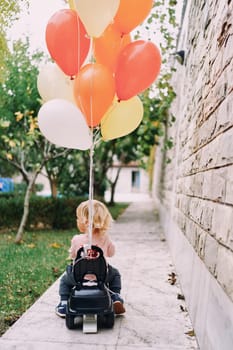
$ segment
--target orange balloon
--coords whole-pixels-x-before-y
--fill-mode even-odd
[[[88,54],[90,46],[90,40],[87,36],[86,31],[82,23],[78,17],[76,11],[68,9],[64,9],[57,12],[51,17],[47,25],[46,30],[46,42],[48,50],[52,58],[66,75],[70,76],[74,76],[78,73],[80,68]]]
[[[113,72],[115,72],[118,55],[122,48],[131,42],[130,34],[125,35],[121,35],[119,31],[116,28],[114,24],[110,24],[99,38],[93,38],[93,45],[94,55],[97,63],[100,63],[106,66]]]
[[[141,23],[142,23],[149,13],[151,11],[153,3],[153,0],[121,0],[120,5],[114,19],[114,22],[121,34],[126,34],[130,32]]]
[[[143,40],[139,40],[131,43],[126,46],[120,53],[118,58],[116,70],[115,74],[116,88],[116,92],[119,100],[126,100],[138,94],[143,91],[151,85],[159,74],[161,65],[161,57],[159,48],[151,42],[147,42]]]
[[[115,81],[112,72],[108,68],[101,64],[95,63],[91,63],[82,67],[78,75],[75,79],[74,84],[74,94],[75,100],[77,105],[83,113],[86,119],[87,123],[90,127],[94,127],[98,125],[101,119],[111,104],[115,95]]]

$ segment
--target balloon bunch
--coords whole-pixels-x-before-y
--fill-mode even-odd
[[[106,141],[127,135],[138,127],[143,117],[143,105],[138,95],[150,86],[155,80],[160,72],[161,62],[160,49],[151,41],[139,40],[132,41],[130,34],[150,13],[154,0],[69,0],[69,9],[58,10],[49,20],[46,29],[46,44],[51,57],[55,63],[47,63],[39,72],[37,84],[43,103],[38,115],[39,128],[46,138],[53,143],[59,146],[84,150],[91,148],[93,141],[93,129],[99,128],[103,139]]]

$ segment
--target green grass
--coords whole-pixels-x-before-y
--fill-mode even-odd
[[[17,246],[14,242],[15,234],[0,234],[0,301],[0,335],[23,314],[23,312],[34,303],[37,298],[52,284],[64,270],[67,262],[66,260],[71,238],[77,231],[65,231],[51,232],[46,231],[33,233],[29,232],[25,233],[23,243]]]
[[[14,244],[15,233],[10,232],[0,234],[0,327],[0,336],[6,331],[8,327],[12,325],[38,298],[63,272],[67,264],[68,250],[70,245],[70,241],[73,235],[77,233],[77,229],[66,231],[45,231],[25,232],[22,244],[18,245]],[[115,219],[122,213],[128,204],[119,204],[109,208],[114,219]]]

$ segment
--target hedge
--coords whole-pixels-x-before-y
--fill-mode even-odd
[[[86,197],[68,198],[56,198],[33,196],[30,200],[30,206],[29,217],[27,223],[27,229],[65,229],[76,228],[76,213],[75,215],[76,208],[82,201],[87,199]],[[0,196],[0,230],[8,228],[9,229],[14,229],[18,227],[22,218],[24,198],[20,196],[16,197],[8,196],[10,197]]]

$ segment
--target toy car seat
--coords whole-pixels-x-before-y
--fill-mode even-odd
[[[80,316],[82,319],[84,333],[97,333],[97,325],[103,325],[108,328],[112,328],[115,320],[114,315],[112,299],[105,283],[107,275],[107,264],[105,258],[104,258],[102,249],[96,246],[92,245],[90,250],[89,248],[85,254],[85,252],[83,247],[79,249],[73,268],[73,276],[76,283],[72,290],[67,304],[66,319],[66,324],[67,328],[72,329],[76,328],[78,323],[80,323]]]

